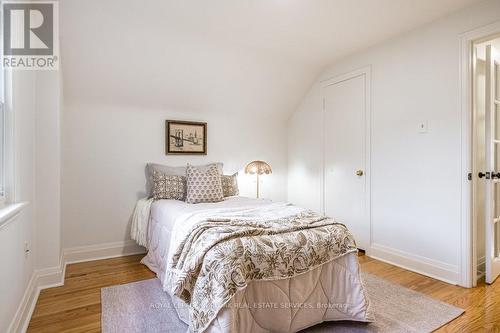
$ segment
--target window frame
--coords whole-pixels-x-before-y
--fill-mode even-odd
[[[0,101],[0,123],[2,128],[0,128],[0,145],[3,147],[0,147],[0,168],[3,172],[0,171],[0,184],[1,182],[0,191],[0,206],[5,205],[7,201],[6,170],[6,128],[6,115],[5,102],[3,98]],[[0,73],[0,78],[3,82],[2,87],[3,92],[5,89],[4,87],[5,81],[3,73],[3,70],[0,70],[1,74]]]
[[[7,128],[6,123],[6,106],[7,88],[6,71],[0,63],[0,128],[0,171],[0,206],[4,206],[7,201],[6,180],[6,131]],[[3,50],[0,55],[0,59],[3,65]],[[0,15],[3,13],[0,9]],[[3,46],[3,40],[1,40],[2,44]]]
[[[15,176],[14,121],[14,116],[12,104],[13,84],[13,76],[12,69],[7,69],[3,67],[3,34],[0,34],[0,94],[0,116],[3,120],[0,125],[4,125],[0,132],[0,145],[2,145],[2,154],[0,154],[0,162],[2,165],[3,175],[0,171],[0,180],[3,184],[3,194],[0,189],[0,209],[5,206],[16,202],[14,187],[15,183]],[[3,17],[3,6],[0,6],[0,17]]]

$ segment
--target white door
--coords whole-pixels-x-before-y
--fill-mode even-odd
[[[485,230],[486,283],[493,283],[500,273],[500,57],[497,51],[489,44],[486,49],[486,112],[485,116],[486,126],[485,130],[486,138],[486,164],[488,169],[486,171]]]
[[[324,201],[325,214],[346,225],[354,235],[358,248],[367,250],[370,240],[370,225],[367,210],[366,141],[367,136],[366,119],[367,115],[366,110],[367,105],[366,96],[366,74],[362,74],[339,81],[324,85],[325,138]]]

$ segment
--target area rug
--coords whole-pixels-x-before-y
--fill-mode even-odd
[[[343,333],[372,332],[397,333],[410,332],[432,332],[462,314],[464,310],[431,298],[425,295],[394,284],[369,274],[364,273],[363,278],[367,291],[373,306],[373,310],[376,320],[372,323],[338,322],[328,322],[317,325],[301,332],[302,333],[338,332]],[[176,311],[168,294],[163,292],[158,278],[105,288],[101,288],[102,311],[102,333],[133,333],[137,332],[146,333],[166,332],[183,333],[187,332],[187,325],[177,317]]]

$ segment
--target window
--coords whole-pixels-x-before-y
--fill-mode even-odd
[[[12,99],[12,74],[11,70],[3,68],[3,33],[0,33],[0,227],[5,220],[14,209],[19,210],[26,205],[23,203],[15,203],[14,182],[14,169],[15,165],[14,160],[14,125]],[[0,17],[3,17],[2,6],[0,6]]]
[[[6,134],[5,125],[6,121],[5,112],[5,95],[6,97],[5,88],[5,75],[4,70],[0,67],[0,204],[5,203],[6,192],[5,189],[6,188],[5,181],[5,165],[6,167],[5,158],[5,150]]]

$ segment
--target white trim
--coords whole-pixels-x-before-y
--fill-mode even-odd
[[[460,280],[460,274],[458,266],[449,264],[439,261],[399,250],[374,243],[371,247],[371,252],[370,257],[391,264],[401,267],[405,269],[437,279],[452,284],[458,284]]]
[[[475,280],[473,276],[477,269],[474,264],[473,258],[476,244],[475,240],[477,236],[474,231],[476,226],[472,218],[472,192],[471,183],[467,179],[467,174],[472,171],[472,112],[473,108],[472,93],[472,42],[494,35],[500,32],[500,21],[464,33],[460,35],[460,67],[459,69],[461,117],[461,163],[460,167],[461,183],[461,216],[460,239],[460,247],[458,250],[458,256],[460,259],[460,285],[464,287],[473,287]]]
[[[371,246],[374,238],[373,235],[373,225],[371,201],[371,184],[372,180],[371,173],[372,167],[371,169],[372,133],[373,124],[372,121],[372,104],[371,97],[372,93],[371,88],[372,85],[371,66],[367,66],[365,69],[365,104],[366,102],[365,109],[366,115],[365,122],[365,163],[366,173],[365,171],[366,183],[365,194],[366,196],[365,201],[366,205],[365,210],[366,218],[368,219],[370,228],[369,237],[369,243],[365,251],[366,255],[371,256]]]
[[[325,199],[326,187],[325,183],[326,177],[326,119],[325,100],[324,93],[322,90],[322,108],[321,112],[322,120],[321,118],[322,124],[322,142],[321,163],[320,186],[320,209],[323,215],[326,215]],[[324,88],[322,85],[321,89],[323,90]]]
[[[12,332],[26,332],[40,293],[43,289],[61,286],[64,284],[64,278],[65,266],[60,265],[52,268],[37,270],[33,273],[32,279],[34,282],[34,286],[30,289],[26,289],[30,291],[30,298],[19,307],[17,312],[21,312],[18,318],[20,319],[13,328]]]
[[[1,206],[0,209],[0,230],[11,222],[14,221],[19,214],[28,204],[28,202],[20,202],[22,203],[10,204],[6,204]]]
[[[61,255],[58,266],[42,269],[36,271],[37,275],[37,279],[38,285],[41,289],[44,289],[58,286],[62,286],[64,283],[64,279],[66,264],[65,264],[63,256]]]
[[[59,266],[37,270],[34,271],[21,302],[11,323],[7,331],[8,332],[16,333],[21,332],[26,332],[41,290],[48,288],[60,286],[64,284],[64,279],[65,265],[62,264],[62,257],[61,257]]]
[[[5,98],[4,101],[4,140],[5,138],[4,147],[4,187],[6,203],[14,203],[19,200],[15,189],[16,169],[16,145],[15,134],[16,124],[13,106],[13,84],[12,69],[4,69]]]
[[[7,144],[6,140],[7,134],[7,122],[6,109],[3,96],[5,90],[4,86],[5,86],[4,70],[2,68],[0,76],[3,81],[1,85],[2,86],[2,90],[0,98],[0,116],[1,120],[2,128],[0,128],[1,133],[0,142],[0,149],[2,150],[2,154],[0,154],[0,164],[2,168],[2,172],[0,175],[1,188],[0,193],[0,203],[5,205],[6,201],[6,175],[5,171],[6,161],[6,149]]]
[[[132,240],[118,242],[108,243],[86,246],[68,248],[63,251],[64,261],[65,264],[84,262],[89,261],[106,259],[137,254],[145,253],[144,248],[138,245]]]
[[[364,151],[365,165],[364,176],[366,180],[365,183],[365,217],[368,221],[369,227],[369,236],[368,243],[365,250],[367,255],[370,255],[372,241],[373,239],[373,227],[371,207],[371,137],[372,119],[371,115],[372,111],[371,93],[372,77],[371,79],[372,65],[368,65],[361,68],[333,77],[325,79],[320,82],[321,89],[351,79],[361,76],[364,76],[365,80],[365,122],[364,126],[365,138],[365,153]],[[322,152],[323,156],[322,165],[321,194],[321,207],[323,214],[326,214],[325,191],[326,169],[326,140],[325,117],[325,99],[323,93],[323,107],[322,111],[323,123],[323,146]]]
[[[351,79],[364,74],[368,76],[371,72],[371,65],[367,65],[367,66],[362,67],[339,75],[327,78],[320,81],[321,87],[322,88]]]
[[[12,333],[26,332],[37,301],[41,290],[64,285],[64,279],[67,265],[73,263],[92,261],[145,253],[145,249],[139,246],[132,240],[125,241],[69,248],[64,250],[61,256],[59,265],[52,267],[34,271],[26,289],[25,293],[7,332]]]
[[[472,225],[471,230],[471,235],[473,235],[470,240],[471,244],[471,259],[472,271],[471,276],[472,287],[477,286],[477,279],[473,278],[475,273],[477,277],[477,254],[477,246],[476,246],[477,234],[477,206],[478,202],[476,196],[472,194],[477,192],[481,186],[480,185],[480,181],[475,177],[471,177],[471,193],[470,202],[471,200],[470,211],[470,216]],[[472,148],[476,144],[474,140],[477,138],[477,126],[475,126],[478,116],[475,104],[473,100],[473,109],[471,113],[471,125],[470,129],[471,145],[471,162],[470,169],[471,175],[477,175],[481,171],[478,164],[478,155],[477,150]],[[472,77],[471,96],[473,97],[475,93],[474,89],[477,79],[476,75],[477,55],[477,51],[471,48],[472,56],[470,69]]]
[[[38,298],[39,291],[36,285],[36,272],[34,272],[31,277],[22,299],[20,304],[7,330],[8,333],[13,333],[24,332],[23,327],[27,326],[31,317],[34,307]]]

